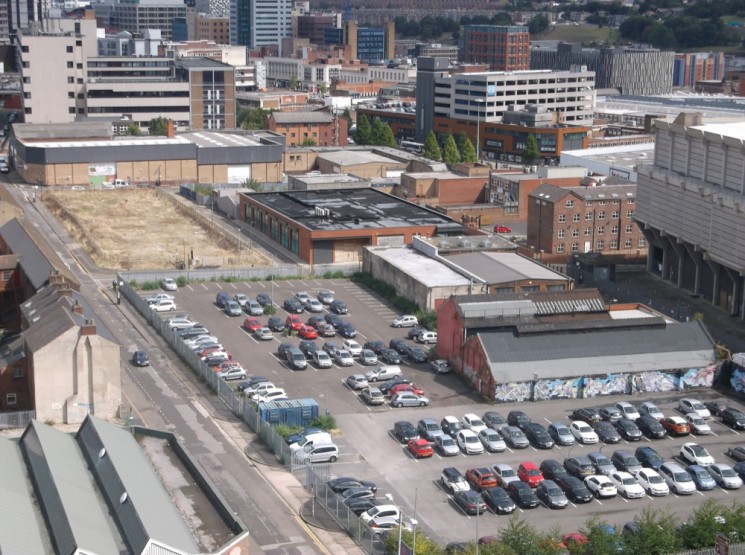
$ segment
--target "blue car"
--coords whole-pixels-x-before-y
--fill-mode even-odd
[[[713,490],[716,486],[716,483],[709,472],[703,467],[699,465],[690,465],[685,469],[691,477],[698,490],[703,491]]]

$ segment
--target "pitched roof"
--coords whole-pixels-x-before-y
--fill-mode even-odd
[[[324,112],[298,111],[294,111],[292,112],[275,112],[271,115],[277,124],[291,124],[314,123],[330,123],[334,120],[331,114]]]
[[[517,253],[478,251],[445,256],[447,260],[481,278],[487,283],[494,284],[501,284],[524,280],[552,280],[569,282],[570,278],[552,270],[545,266]]]

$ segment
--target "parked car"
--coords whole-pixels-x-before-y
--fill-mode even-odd
[[[524,462],[519,465],[517,472],[519,479],[534,488],[541,482],[544,478],[538,467],[533,462]]]
[[[611,460],[616,468],[621,471],[627,472],[635,476],[643,468],[641,464],[632,452],[624,449],[614,451],[611,457]]]
[[[406,392],[413,393],[420,396],[425,395],[425,391],[411,383],[399,383],[390,388],[388,393],[392,396],[396,394]]]
[[[683,418],[676,416],[669,417],[666,417],[660,420],[660,423],[665,430],[671,435],[678,436],[689,435],[691,430],[689,425]]]
[[[450,373],[452,369],[450,364],[447,360],[441,359],[435,359],[430,364],[430,369],[436,374],[443,374]]]
[[[397,506],[390,504],[377,506],[361,514],[360,517],[364,523],[372,526],[381,519],[389,518],[398,521],[400,517],[400,511]]]
[[[354,374],[346,377],[346,382],[349,387],[354,390],[361,390],[369,386],[367,378],[361,374]]]
[[[322,350],[326,352],[330,355],[336,350],[340,348],[338,345],[333,342],[327,341],[322,345]]]
[[[269,319],[266,326],[274,332],[280,332],[284,331],[285,327],[284,323],[281,318],[276,316],[269,317]]]
[[[251,333],[255,332],[258,329],[260,329],[264,326],[258,318],[253,316],[249,316],[244,320],[243,327],[245,330]]]
[[[598,421],[592,425],[593,428],[600,440],[607,444],[613,444],[621,441],[621,437],[610,422]]]
[[[291,299],[285,299],[283,302],[283,307],[288,313],[293,314],[299,314],[303,312],[304,308],[302,304],[298,299],[293,298]]]
[[[240,367],[231,367],[227,369],[217,373],[217,377],[222,379],[226,381],[235,380],[241,380],[247,377],[246,371]]]
[[[262,341],[273,340],[273,335],[272,330],[267,327],[258,328],[254,333],[255,338]]]
[[[422,407],[429,405],[429,400],[427,397],[408,392],[402,392],[392,396],[390,403],[392,407],[400,408],[405,407],[413,407],[417,406]]]
[[[176,291],[178,288],[177,282],[171,278],[163,278],[160,283],[161,289],[168,291]]]
[[[336,329],[337,329],[344,324],[344,320],[338,315],[334,313],[329,313],[324,315],[324,319],[327,323],[331,325]]]
[[[725,455],[732,459],[738,462],[745,461],[745,446],[737,446],[733,447],[729,447],[725,453]]]
[[[536,494],[541,501],[550,509],[562,509],[568,506],[568,500],[564,493],[554,481],[550,480],[544,480],[536,487]]]
[[[530,442],[535,446],[541,449],[550,449],[554,447],[554,442],[543,426],[535,422],[531,422],[523,425],[523,431]]]
[[[289,314],[285,321],[285,326],[288,330],[299,332],[305,325],[300,317],[295,314]]]
[[[458,506],[467,514],[473,515],[474,514],[481,514],[487,510],[487,506],[482,497],[477,491],[464,491],[456,492],[453,499]]]
[[[517,509],[516,505],[504,488],[500,487],[486,489],[482,492],[482,496],[487,506],[496,514],[511,514]]]
[[[215,305],[219,308],[224,308],[227,302],[231,299],[227,292],[223,291],[219,291],[216,295]]]
[[[318,313],[323,312],[324,308],[322,303],[316,299],[309,299],[303,304],[306,310],[311,313]]]
[[[609,457],[599,451],[593,451],[586,455],[590,460],[595,468],[597,474],[607,475],[614,471],[615,467],[611,461]]]
[[[462,427],[477,433],[482,430],[487,428],[486,424],[475,414],[471,413],[466,413],[461,420]]]
[[[581,479],[594,474],[595,468],[591,460],[587,456],[580,455],[573,457],[569,457],[564,460],[564,466],[569,474]]]
[[[678,407],[679,412],[686,414],[693,412],[702,418],[707,419],[711,417],[711,413],[701,401],[691,398],[686,398],[679,400]]]
[[[720,417],[723,411],[728,408],[726,403],[722,401],[709,401],[703,404],[713,417]]]
[[[641,485],[637,482],[633,476],[627,472],[621,471],[617,471],[610,474],[608,477],[615,486],[619,494],[623,497],[627,499],[641,498],[645,496],[645,492]]]
[[[145,299],[148,303],[150,305],[157,303],[163,300],[175,300],[175,296],[165,293],[157,293],[157,294],[150,296]]]
[[[531,486],[524,482],[520,481],[513,481],[508,484],[507,490],[513,500],[515,501],[516,505],[522,509],[533,508],[537,507],[540,503]]]
[[[241,306],[234,300],[230,300],[225,303],[223,310],[226,315],[233,317],[241,316],[243,313]]]
[[[741,478],[733,468],[726,464],[720,463],[716,463],[706,467],[712,477],[719,486],[725,489],[738,489],[742,487],[743,481]]]
[[[264,307],[272,305],[272,299],[270,295],[266,293],[258,293],[256,296],[255,301],[259,303],[262,307]]]
[[[622,413],[623,417],[627,418],[633,421],[637,420],[641,415],[635,407],[629,403],[624,401],[615,403],[615,407]]]
[[[613,423],[620,419],[624,417],[624,416],[618,408],[614,406],[610,406],[599,409],[599,414],[602,420],[609,421]]]
[[[600,420],[600,416],[598,411],[593,408],[579,408],[581,409],[576,409],[571,413],[570,418],[571,420],[575,421],[579,420],[589,424],[591,424]]]
[[[667,432],[660,422],[653,415],[647,414],[643,414],[636,422],[637,427],[639,428],[643,435],[651,439],[661,439],[667,436]]]
[[[389,348],[393,349],[401,355],[403,355],[408,347],[409,344],[404,339],[400,338],[392,338],[389,342]]]
[[[664,462],[664,459],[659,454],[659,453],[649,446],[641,446],[636,449],[635,454],[636,457],[643,467],[658,470]]]
[[[172,312],[176,310],[176,305],[174,301],[165,299],[167,300],[162,300],[157,302],[150,305],[150,308],[156,312]]]
[[[559,461],[552,459],[546,459],[540,464],[539,468],[545,479],[557,480],[569,475],[566,469]]]
[[[500,432],[508,446],[514,449],[523,449],[529,447],[530,443],[524,433],[518,428],[514,426],[505,426],[500,431]]]
[[[679,495],[689,495],[695,492],[696,487],[690,475],[685,469],[675,462],[666,462],[661,465],[658,471],[666,482],[671,491]]]
[[[318,334],[315,328],[311,326],[305,325],[298,330],[298,336],[303,339],[309,340],[313,340],[318,338]]]
[[[635,475],[637,481],[649,496],[667,496],[670,492],[669,487],[665,481],[654,469],[648,468],[644,468]]]
[[[417,340],[417,339],[421,333],[428,331],[427,328],[420,325],[415,325],[409,329],[407,334],[407,338],[411,340]]]
[[[582,444],[593,444],[598,443],[599,439],[597,434],[590,426],[587,422],[578,420],[571,422],[569,428],[571,433],[578,442]]]
[[[333,300],[329,305],[329,310],[338,315],[348,314],[348,309],[347,304],[340,300]]]
[[[250,315],[259,316],[264,314],[264,306],[263,306],[255,300],[248,300],[242,308]]]
[[[406,327],[410,327],[418,325],[418,320],[416,316],[410,315],[403,315],[393,320],[391,325],[397,328]]]
[[[411,347],[407,349],[405,355],[409,361],[416,364],[422,364],[428,361],[428,355],[425,351],[420,348],[416,347]]]
[[[444,434],[454,437],[457,433],[463,429],[463,426],[459,420],[454,416],[448,415],[443,418],[440,423],[440,426]]]
[[[356,500],[361,499],[370,499],[375,497],[375,492],[369,488],[363,486],[359,487],[349,488],[340,494],[340,495],[345,505],[348,506]]]
[[[714,489],[717,484],[712,475],[706,468],[699,465],[690,465],[685,469],[691,477],[696,487],[700,491],[708,491]]]
[[[470,484],[459,470],[453,467],[445,467],[442,472],[440,478],[441,483],[445,489],[451,493],[455,493],[459,491],[466,491],[470,490]]]
[[[510,411],[507,416],[507,421],[510,426],[515,426],[519,428],[523,431],[525,431],[524,426],[532,422],[530,418],[524,412],[520,411]]]
[[[652,402],[647,401],[642,403],[639,407],[639,412],[641,416],[647,415],[652,417],[659,421],[665,416],[660,409]]]
[[[294,345],[291,343],[281,343],[278,348],[277,355],[280,360],[287,360],[287,357],[290,350],[294,348]]]
[[[494,227],[494,233],[500,233],[498,234],[505,233],[512,233],[512,231],[510,227],[506,225],[503,225],[499,224]]]
[[[381,350],[379,357],[382,362],[389,365],[396,365],[402,363],[402,359],[399,353],[393,349],[385,348]]]
[[[357,332],[354,326],[351,323],[345,322],[337,327],[337,333],[345,338],[353,338],[357,336]]]
[[[372,351],[378,356],[382,350],[386,348],[386,344],[383,340],[375,339],[373,340],[369,340],[364,343],[363,349],[368,349]]]
[[[457,443],[460,449],[467,455],[474,454],[480,454],[484,452],[484,447],[476,433],[468,429],[463,429],[457,433],[455,437]]]
[[[642,433],[633,420],[624,417],[617,420],[613,425],[625,441],[639,441],[642,437]]]
[[[381,405],[385,403],[385,397],[379,389],[375,387],[368,387],[361,390],[360,396],[367,404],[372,406],[377,405]]]
[[[691,412],[686,414],[683,418],[687,421],[691,429],[692,433],[699,435],[707,435],[712,433],[711,427],[709,425],[705,420],[696,413]]]
[[[377,355],[371,350],[367,349],[362,349],[359,355],[359,360],[360,364],[367,366],[373,366],[379,363]]]
[[[575,444],[575,438],[568,426],[559,422],[553,422],[546,428],[549,434],[558,446],[571,446]]]
[[[417,335],[415,340],[420,343],[425,344],[437,344],[437,331],[424,331]]]
[[[489,468],[482,467],[480,468],[472,468],[467,470],[465,474],[466,479],[469,483],[472,489],[479,491],[497,486],[496,478],[493,473]]]
[[[337,477],[339,478],[332,479],[327,482],[327,486],[335,493],[341,494],[348,489],[364,487],[370,489],[373,493],[377,492],[377,487],[375,483],[350,477]]]
[[[598,498],[611,498],[616,496],[618,492],[615,485],[607,475],[593,475],[584,478],[584,484],[593,495]]]
[[[723,424],[727,425],[736,430],[741,430],[745,429],[745,414],[737,409],[731,408],[727,408],[721,412],[721,420]]]
[[[399,442],[404,443],[408,443],[408,441],[412,439],[421,436],[417,430],[414,425],[407,421],[398,421],[394,423],[393,430],[393,435],[397,438]]]
[[[433,455],[433,451],[432,447],[426,439],[418,438],[416,439],[411,439],[407,445],[407,449],[416,459],[432,457]]]
[[[506,443],[499,433],[489,428],[484,428],[478,432],[478,437],[485,449],[491,452],[502,452],[506,450]]]
[[[332,291],[328,290],[322,290],[318,292],[316,299],[320,302],[325,305],[331,304],[334,300],[334,295]]]
[[[313,360],[316,366],[321,369],[331,368],[333,364],[331,357],[324,351],[319,349],[313,352]]]
[[[402,376],[398,376],[386,381],[378,386],[384,395],[390,395],[391,391],[396,385],[403,384],[410,384],[413,382],[409,378]]]
[[[372,382],[389,380],[401,375],[401,371],[400,367],[393,365],[386,366],[381,366],[372,370],[367,372],[366,375],[367,379]]]
[[[716,462],[714,459],[704,447],[695,443],[689,442],[683,444],[680,449],[679,455],[681,459],[689,464],[694,464],[706,467],[711,465]]]
[[[354,360],[351,354],[347,351],[343,349],[338,349],[332,353],[332,357],[335,363],[343,367],[350,366],[354,366]],[[378,381],[373,379],[372,381]]]
[[[483,414],[482,419],[487,426],[497,431],[500,431],[504,427],[509,425],[506,419],[499,413],[495,411],[488,411]]]
[[[460,448],[454,439],[448,435],[442,435],[434,438],[434,444],[435,450],[439,452],[443,456],[455,456],[461,454]]]
[[[586,486],[582,480],[573,476],[567,475],[554,480],[562,489],[569,500],[574,503],[589,503],[593,498],[593,494]]]

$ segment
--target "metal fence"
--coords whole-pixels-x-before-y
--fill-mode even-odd
[[[36,416],[35,410],[27,411],[6,412],[0,413],[0,429],[25,428]]]

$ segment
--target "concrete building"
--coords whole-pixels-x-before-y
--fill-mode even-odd
[[[674,123],[659,122],[655,124],[656,145],[653,163],[638,166],[638,205],[635,216],[648,242],[647,269],[740,318],[745,320],[745,277],[741,274],[745,264],[745,219],[742,209],[743,184],[745,180],[745,123],[704,124],[698,114],[681,114]]]
[[[294,112],[272,112],[267,119],[267,129],[284,137],[286,146],[290,147],[303,146],[347,146],[347,119],[325,112],[292,111]]]
[[[605,179],[606,185],[600,185],[592,178],[585,178],[586,187],[564,188],[546,184],[538,186],[529,195],[527,245],[544,259],[566,260],[567,254],[597,253],[613,259],[638,262],[644,259],[647,246],[646,241],[634,218],[636,204],[637,186],[633,184],[611,185],[613,178]]]
[[[158,48],[162,41],[162,36],[160,30],[151,29],[145,31],[141,37],[134,37],[132,33],[128,31],[121,31],[113,35],[109,35],[98,38],[97,43],[98,48],[97,52],[98,56],[106,57],[109,56],[158,56]]]
[[[501,402],[518,402],[628,394],[635,392],[662,392],[712,386],[718,367],[715,361],[714,342],[702,322],[679,323],[640,305],[606,304],[596,290],[534,292],[520,294],[473,295],[450,298],[438,308],[438,329],[437,356],[449,360],[458,374],[485,398]]]
[[[222,45],[226,45],[230,44],[230,19],[227,14],[219,15],[188,11],[186,19],[188,34],[188,40],[203,41],[210,41]]]
[[[453,167],[451,171],[417,172],[405,173],[401,174],[401,184],[397,191],[400,196],[418,204],[423,204],[440,207],[448,205],[470,205],[484,203],[486,186],[489,182],[489,166],[460,164]]]
[[[308,38],[312,44],[320,45],[326,44],[324,37],[326,29],[337,29],[341,30],[342,24],[342,15],[339,11],[334,13],[310,13],[297,15],[297,32],[294,36],[301,38]]]
[[[565,71],[576,65],[586,66],[595,76],[595,88],[600,89],[616,89],[625,95],[666,95],[671,93],[673,68],[675,54],[671,51],[662,51],[650,49],[613,48],[593,49],[585,49],[579,44],[560,43],[554,48],[538,47],[534,45],[531,51],[530,65],[532,69],[547,69],[557,71]]]
[[[676,53],[674,58],[673,79],[672,83],[674,87],[681,87],[694,89],[702,81],[715,81],[720,82],[724,80],[725,74],[725,60],[723,52],[709,52],[707,53]]]
[[[465,25],[463,31],[462,59],[465,63],[487,65],[492,71],[522,71],[531,69],[530,62],[530,33],[526,26]]]
[[[342,189],[367,188],[371,186],[371,181],[347,174],[323,174],[317,171],[305,174],[288,176],[288,190],[293,191],[315,190],[326,189]]]
[[[164,40],[172,40],[172,20],[177,19],[185,19],[187,14],[187,6],[184,0],[121,0],[114,5],[112,16],[112,25],[119,29],[135,33],[142,33],[149,29],[159,29]]]
[[[451,63],[457,62],[460,54],[460,48],[456,45],[450,45],[438,43],[429,44],[417,43],[414,47],[413,51],[410,51],[410,55],[414,58],[423,57],[447,57]]]
[[[356,21],[349,21],[346,26],[345,45],[349,47],[349,59],[357,59],[365,63],[379,63],[395,59],[395,24],[391,21],[386,22],[382,27],[359,27]]]
[[[230,44],[247,46],[252,49],[256,49],[266,46],[278,46],[283,38],[290,37],[292,33],[292,0],[230,0]]]
[[[269,239],[279,248],[287,249],[309,264],[361,263],[364,247],[380,245],[404,245],[412,242],[414,236],[426,236],[463,235],[466,230],[462,225],[432,210],[415,205],[372,188],[359,189],[333,189],[296,191],[280,193],[239,193],[239,218]]]
[[[27,32],[34,27],[41,30],[45,28],[46,22],[52,7],[52,0],[8,0],[3,2],[4,14],[3,21],[0,21],[0,36],[7,37],[19,31]]]

